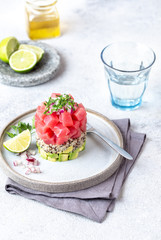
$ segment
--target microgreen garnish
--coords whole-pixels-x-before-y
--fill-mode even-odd
[[[35,129],[35,115],[32,120],[32,129]]]
[[[75,106],[75,103],[71,96],[67,94],[62,94],[64,95],[56,95],[56,98],[51,98],[50,96],[49,100],[44,103],[45,107],[46,107],[44,113],[44,114],[49,115],[62,109],[66,110],[71,109],[73,109],[75,112],[74,104]]]
[[[14,133],[8,132],[6,132],[7,135],[12,138],[16,136],[25,130],[27,130],[27,129],[31,132],[34,128],[34,124],[32,127],[28,122],[27,124],[23,122],[18,122],[17,127],[16,125],[12,125],[11,127],[14,131]]]

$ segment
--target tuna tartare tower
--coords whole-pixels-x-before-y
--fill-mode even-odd
[[[73,97],[69,94],[52,93],[52,94],[48,101],[43,102],[37,109],[35,116],[35,125],[37,137],[36,138],[38,149],[41,157],[50,161],[65,161],[74,159],[78,157],[79,152],[85,149],[86,137],[86,121],[87,123],[86,111],[82,103],[79,104],[75,102]]]

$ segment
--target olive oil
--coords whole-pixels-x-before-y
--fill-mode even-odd
[[[60,36],[60,26],[59,15],[55,5],[57,1],[49,0],[27,0],[26,3],[26,19],[28,36],[32,39],[34,40],[39,39],[49,38],[56,37]]]

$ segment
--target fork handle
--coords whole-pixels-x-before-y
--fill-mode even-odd
[[[109,139],[94,129],[93,128],[90,132],[95,134],[97,135],[108,144],[108,145],[122,156],[129,160],[133,160],[133,157],[122,148],[120,147]]]

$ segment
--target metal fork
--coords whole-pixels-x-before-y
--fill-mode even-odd
[[[133,160],[133,157],[123,149],[113,142],[111,140],[100,133],[95,129],[88,123],[87,124],[87,133],[93,133],[100,137],[103,140],[113,149],[117,152],[122,156],[129,160]]]

